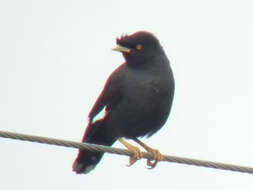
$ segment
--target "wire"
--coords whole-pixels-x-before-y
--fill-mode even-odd
[[[64,140],[53,138],[44,137],[24,134],[17,133],[4,131],[0,131],[0,137],[13,139],[27,141],[40,143],[61,146],[73,148],[84,149],[95,152],[105,152],[115,154],[130,156],[132,155],[132,152],[126,149],[114,148],[106,146],[93,144],[76,142],[74,141]],[[253,168],[251,167],[240,166],[231,164],[227,164],[218,162],[207,161],[203,160],[193,159],[174,156],[164,155],[164,159],[163,161],[173,162],[183,164],[213,168],[217,169],[228,170],[238,172],[253,174]],[[142,152],[142,158],[152,160],[153,158],[152,154],[146,152]]]

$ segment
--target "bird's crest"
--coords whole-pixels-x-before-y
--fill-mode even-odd
[[[130,36],[128,35],[123,33],[121,36],[116,39],[116,43],[119,44],[123,41],[124,41]]]

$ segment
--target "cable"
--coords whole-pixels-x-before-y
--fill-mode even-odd
[[[60,146],[69,147],[73,148],[84,149],[96,152],[105,152],[109,153],[122,155],[131,156],[132,154],[129,150],[117,148],[114,148],[106,146],[86,143],[82,143],[73,141],[65,140],[58,139],[45,137],[30,135],[17,133],[4,131],[0,131],[0,137],[20,140],[40,143]],[[162,155],[164,156],[164,160],[163,161],[173,162],[183,164],[199,166],[218,169],[227,170],[238,172],[253,174],[253,169],[252,167],[248,167],[235,165],[209,161],[194,159],[179,157],[166,155]],[[142,157],[148,159],[153,159],[153,157],[150,153],[144,152],[142,152]]]

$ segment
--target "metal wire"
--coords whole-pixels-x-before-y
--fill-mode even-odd
[[[4,131],[0,131],[0,137],[20,140],[40,143],[54,145],[74,148],[83,149],[96,152],[105,152],[115,154],[130,156],[132,155],[132,152],[126,149],[114,148],[106,146],[93,144],[76,142],[74,141],[64,140],[52,138],[37,136],[17,133]],[[164,156],[164,160],[163,161],[173,162],[183,164],[212,168],[217,169],[228,170],[238,172],[253,174],[253,169],[252,167],[248,167],[235,165],[209,161],[194,159],[179,157],[166,155],[162,155]],[[153,156],[149,153],[145,152],[142,152],[142,158],[153,160]]]

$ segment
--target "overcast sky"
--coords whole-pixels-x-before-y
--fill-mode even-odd
[[[0,6],[0,130],[4,130],[57,138],[80,141],[86,125],[88,112],[99,94],[109,74],[124,61],[120,53],[110,51],[115,45],[115,38],[124,33],[130,34],[139,30],[146,30],[156,34],[167,54],[174,72],[176,84],[175,97],[170,117],[164,127],[156,134],[149,139],[142,139],[148,144],[161,150],[164,154],[236,164],[248,166],[253,166],[253,120],[252,116],[253,110],[253,52],[253,5],[251,0],[214,0],[210,1],[204,0],[151,1],[119,1],[66,1],[1,0]],[[178,189],[211,190],[215,189],[244,190],[253,190],[253,175],[183,165],[172,163],[161,163],[153,170],[146,170],[145,160],[140,161],[130,168],[126,166],[128,162],[127,157],[106,154],[94,171],[87,175],[77,175],[71,171],[71,166],[78,150],[0,138],[1,161],[0,166],[1,189],[8,190],[20,189],[33,190],[47,190],[118,189],[124,190],[135,189]],[[114,147],[123,147],[117,142]]]

